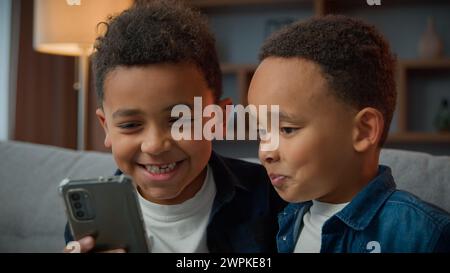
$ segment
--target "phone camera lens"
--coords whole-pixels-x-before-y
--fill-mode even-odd
[[[76,201],[80,199],[80,194],[76,193],[73,193],[71,196],[72,200]]]
[[[80,211],[77,211],[76,214],[76,216],[80,218],[84,217],[84,212]]]
[[[78,209],[82,207],[82,204],[79,202],[75,202],[74,205],[75,208]]]

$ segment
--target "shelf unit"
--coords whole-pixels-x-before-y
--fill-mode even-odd
[[[437,133],[415,132],[405,132],[403,133],[396,133],[389,135],[387,141],[390,143],[438,143],[436,144],[443,143],[449,143],[450,141],[450,133]]]
[[[398,94],[397,109],[397,131],[389,135],[387,143],[404,143],[408,144],[421,143],[432,143],[439,144],[450,143],[450,133],[409,131],[408,126],[408,73],[415,70],[428,70],[432,71],[441,70],[450,70],[450,59],[428,60],[413,59],[399,60],[397,74],[397,90]],[[188,0],[190,4],[198,8],[208,14],[208,11],[222,9],[228,12],[230,8],[252,8],[263,9],[268,8],[272,9],[276,8],[289,9],[289,7],[300,7],[303,9],[311,10],[313,16],[320,16],[331,13],[344,11],[363,7],[367,5],[365,0],[351,0],[347,1],[327,0]],[[249,85],[257,64],[244,64],[222,63],[221,68],[224,75],[233,75],[236,79],[236,83],[235,87],[240,101],[234,103],[247,104],[247,94]],[[418,4],[423,2],[416,0],[399,0],[391,2],[382,1],[382,8]],[[428,3],[433,4],[441,4],[446,2],[442,0],[435,0]],[[376,9],[381,7],[370,7]]]
[[[401,60],[398,62],[397,79],[397,121],[398,131],[387,138],[389,142],[426,143],[450,143],[450,133],[442,132],[418,132],[410,131],[408,127],[408,98],[409,94],[408,89],[408,74],[412,71],[422,71],[426,70],[429,71],[448,70],[450,73],[450,59],[441,59],[427,60],[416,59],[412,60]]]
[[[255,7],[260,8],[286,8],[295,7],[313,11],[313,16],[321,16],[327,13],[334,0],[255,0],[185,0],[192,6],[199,9],[206,14],[210,11],[219,9],[236,8],[251,8]],[[257,66],[257,64],[245,64],[223,63],[222,62],[221,67],[223,75],[232,75],[236,77],[236,83],[235,88],[238,93],[239,101],[232,103],[239,103],[245,105],[247,104],[247,93],[250,81]]]
[[[192,6],[202,9],[204,9],[230,7],[255,6],[255,5],[262,6],[270,6],[291,5],[297,5],[295,6],[301,5],[306,7],[316,5],[323,4],[326,0],[187,0]]]
[[[250,82],[253,75],[257,67],[257,64],[221,64],[221,70],[224,75],[231,74],[236,75],[237,83],[236,87],[239,93],[240,101],[235,103],[239,103],[243,105],[248,105],[247,98],[247,94]]]

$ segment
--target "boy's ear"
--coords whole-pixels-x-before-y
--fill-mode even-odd
[[[232,101],[231,98],[224,98],[218,102],[218,104],[222,110],[222,111],[224,114],[222,123],[224,135],[226,134],[227,126],[227,117],[229,117],[231,108],[226,109],[228,108],[225,106],[230,105],[232,105]]]
[[[112,145],[111,142],[108,129],[104,112],[101,108],[98,108],[96,111],[96,115],[99,121],[105,132],[105,136],[104,145],[106,148],[110,149]]]
[[[377,146],[381,138],[383,132],[384,126],[384,120],[383,116],[379,110],[370,107],[366,107],[357,113],[354,119],[353,136],[353,146],[356,152],[363,152],[367,150],[372,147]]]

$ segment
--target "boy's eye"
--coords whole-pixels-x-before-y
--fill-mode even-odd
[[[298,130],[300,128],[288,127],[281,127],[280,130],[281,133],[287,135],[291,134]]]
[[[124,129],[133,129],[139,126],[140,126],[140,124],[135,122],[126,122],[128,123],[123,123],[118,125],[119,128]]]
[[[192,116],[192,118],[190,117],[172,117],[169,119],[169,123],[172,124],[176,122],[177,121],[179,121],[183,123],[191,122],[191,124],[194,120]]]

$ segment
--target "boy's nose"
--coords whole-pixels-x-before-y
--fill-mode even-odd
[[[148,136],[141,144],[141,150],[142,152],[147,153],[151,155],[159,155],[170,150],[171,146],[171,140],[168,138],[162,135],[151,135],[153,136]]]
[[[277,150],[271,151],[265,151],[259,150],[259,157],[261,162],[264,163],[270,164],[271,163],[277,162],[279,159],[278,151]]]

